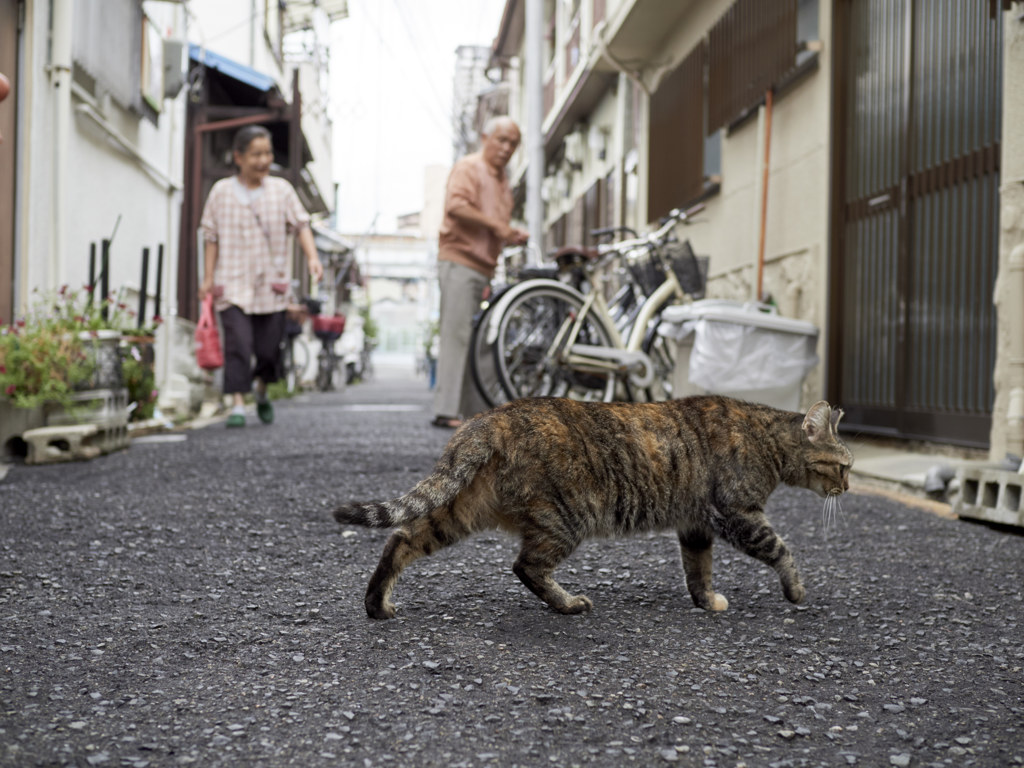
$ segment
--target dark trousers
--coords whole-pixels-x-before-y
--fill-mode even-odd
[[[219,313],[223,331],[224,363],[223,388],[225,394],[244,393],[251,391],[253,379],[258,378],[267,385],[279,379],[281,347],[285,325],[285,312],[248,315],[237,307],[231,306]]]

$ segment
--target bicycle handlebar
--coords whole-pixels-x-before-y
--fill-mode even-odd
[[[614,226],[590,230],[590,235],[596,238],[603,237],[607,235],[612,235],[616,233],[621,232],[628,234],[635,238],[639,237],[638,233],[632,227],[626,226]]]
[[[611,244],[597,245],[600,256],[589,268],[594,270],[607,264],[616,256],[638,248],[650,249],[662,243],[677,223],[687,223],[692,216],[704,209],[704,203],[699,203],[688,209],[673,209],[665,218],[661,226],[655,230],[645,235]]]

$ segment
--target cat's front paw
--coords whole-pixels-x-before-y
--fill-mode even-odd
[[[788,601],[795,604],[801,604],[804,600],[806,595],[806,591],[803,585],[799,583],[783,585],[784,595]]]
[[[365,605],[368,616],[373,619],[382,620],[394,619],[396,613],[395,605],[387,601],[377,602],[366,600]]]
[[[592,603],[590,599],[582,595],[578,595],[567,601],[563,606],[559,608],[561,613],[569,615],[581,614],[592,610]]]
[[[708,611],[718,612],[726,610],[729,604],[726,598],[721,594],[712,592],[710,590],[706,592],[691,593],[691,597],[696,607]]]
[[[718,593],[713,593],[710,599],[708,609],[712,611],[724,611],[728,608],[729,604],[726,598],[722,595]]]

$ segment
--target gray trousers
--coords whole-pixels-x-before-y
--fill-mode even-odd
[[[475,269],[441,259],[438,263],[440,295],[439,339],[440,343],[437,367],[437,382],[434,399],[435,416],[452,417],[467,419],[487,408],[474,384],[469,359],[473,317],[479,310],[484,291],[489,284],[489,279]]]

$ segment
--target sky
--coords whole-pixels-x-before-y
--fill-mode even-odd
[[[334,123],[333,148],[335,181],[338,185],[338,231],[354,234],[393,231],[397,215],[419,211],[423,205],[424,167],[433,164],[450,165],[453,159],[451,120],[452,82],[456,48],[460,45],[490,45],[497,33],[505,0],[349,0],[349,17],[334,23],[331,28],[331,112]]]

